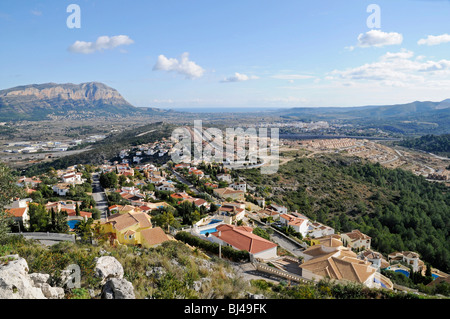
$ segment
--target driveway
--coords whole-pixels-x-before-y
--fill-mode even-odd
[[[108,205],[107,198],[103,188],[101,186],[99,180],[99,174],[97,173],[93,173],[92,176],[93,183],[92,184],[93,191],[92,195],[94,199],[96,202],[96,208],[100,210],[101,212],[101,220],[102,220],[106,219],[107,215],[107,211]]]

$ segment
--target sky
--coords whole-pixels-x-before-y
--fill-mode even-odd
[[[0,89],[30,84],[101,82],[118,90],[127,101],[136,106],[171,109],[186,108],[268,108],[381,105],[407,103],[414,101],[440,101],[450,97],[450,0],[316,0],[312,1],[294,0],[166,0],[162,1],[140,0],[127,1],[107,0],[53,0],[45,1],[23,0],[1,0],[0,7]]]

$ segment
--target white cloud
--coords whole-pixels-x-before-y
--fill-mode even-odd
[[[448,34],[442,34],[444,35],[434,36],[430,35],[425,39],[421,39],[418,41],[418,45],[426,45],[430,46],[437,45],[450,42],[450,35]]]
[[[387,33],[380,30],[371,30],[363,34],[362,32],[358,37],[358,47],[380,47],[388,45],[400,45],[403,41],[403,37],[401,34],[394,32]]]
[[[396,59],[409,59],[413,57],[414,56],[414,52],[404,49],[403,49],[399,52],[394,53],[388,52],[380,58],[383,60]]]
[[[230,76],[221,81],[222,82],[239,82],[251,80],[260,78],[256,76],[250,76],[236,72],[233,76]]]
[[[420,59],[414,58],[413,51],[403,50],[395,53],[389,52],[380,57],[379,61],[364,64],[364,65],[344,70],[333,70],[326,78],[332,80],[353,81],[373,83],[375,82],[381,86],[390,86],[407,87],[417,85],[423,85],[430,81],[436,81],[447,78],[450,73],[450,60],[430,61],[423,61],[422,56]]]
[[[85,54],[90,54],[99,51],[107,50],[115,48],[119,46],[131,44],[135,42],[126,35],[120,35],[116,36],[111,36],[113,37],[105,36],[99,36],[95,42],[77,41],[69,47],[69,51],[71,52]]]
[[[172,71],[186,76],[186,78],[199,78],[204,74],[205,70],[194,62],[189,60],[189,52],[184,52],[179,60],[175,58],[168,58],[163,55],[159,55],[156,63],[152,70]]]

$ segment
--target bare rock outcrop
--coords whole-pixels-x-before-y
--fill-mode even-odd
[[[123,267],[117,259],[111,256],[103,256],[96,259],[96,266],[94,270],[96,276],[102,279],[101,283],[104,284],[108,280],[112,278],[122,279],[124,274]]]
[[[20,257],[17,255],[8,255],[0,258],[0,299],[60,299],[64,298],[64,290],[61,288],[51,287],[47,282],[50,276],[46,274],[41,274],[37,273],[29,274],[29,268],[25,259]]]

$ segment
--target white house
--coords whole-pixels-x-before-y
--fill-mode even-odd
[[[353,230],[352,232],[344,233],[341,234],[341,240],[349,247],[353,249],[370,249],[371,241],[371,237],[368,236],[362,233],[358,230]]]
[[[218,173],[217,178],[219,181],[224,181],[230,183],[232,182],[232,178],[230,174],[219,174]]]
[[[247,186],[248,185],[244,182],[236,182],[232,184],[229,186],[233,188],[233,189],[242,191],[246,192]]]
[[[309,222],[308,227],[308,233],[309,237],[313,238],[317,238],[326,236],[331,235],[335,233],[334,229],[330,227],[317,222]]]
[[[54,185],[52,189],[56,193],[60,196],[66,196],[69,190],[71,185],[67,183],[59,183],[55,185]]]
[[[24,206],[26,207],[19,207],[11,208],[4,210],[12,216],[15,222],[22,222],[25,228],[28,228],[29,226],[30,217],[28,213],[29,209],[28,206]]]
[[[266,209],[274,210],[275,211],[280,213],[281,214],[286,214],[288,213],[288,209],[284,206],[279,205],[275,204],[271,203],[273,204],[267,205]]]
[[[70,184],[82,183],[82,174],[80,173],[67,173],[69,174],[65,174],[61,177],[63,183],[72,183]]]
[[[157,190],[162,191],[168,191],[175,192],[176,190],[176,189],[171,183],[165,182],[161,182],[163,183],[156,184],[155,187]]]
[[[286,226],[291,226],[295,231],[299,233],[304,237],[306,237],[308,230],[308,220],[306,219],[301,218],[288,214],[280,214],[280,219],[279,219],[282,224]]]

